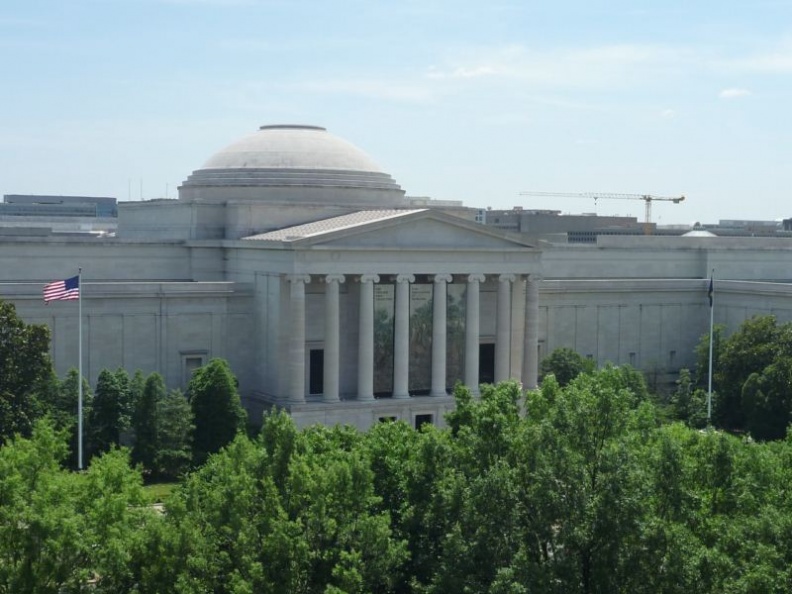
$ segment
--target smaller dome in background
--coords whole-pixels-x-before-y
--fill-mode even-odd
[[[682,237],[699,237],[703,238],[712,237],[717,237],[717,235],[707,230],[701,229],[695,229],[683,234]]]

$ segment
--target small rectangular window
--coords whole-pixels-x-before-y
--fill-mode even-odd
[[[629,365],[634,366],[632,367],[636,366],[636,361],[637,357],[635,352],[630,352],[629,355]]]
[[[430,414],[419,414],[415,416],[415,429],[420,429],[424,424],[428,424],[433,425],[434,415]]]
[[[199,368],[205,365],[207,360],[207,355],[198,353],[182,353],[182,387],[186,388],[190,381],[194,372]]]
[[[383,416],[378,418],[378,421],[381,423],[394,422],[398,420],[399,419],[395,416]]]

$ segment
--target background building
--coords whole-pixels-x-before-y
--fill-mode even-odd
[[[9,234],[24,234],[25,230],[39,235],[50,233],[85,233],[112,234],[116,231],[118,211],[116,198],[109,197],[27,195],[7,194],[0,206],[0,233]]]

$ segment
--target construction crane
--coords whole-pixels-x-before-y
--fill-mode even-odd
[[[612,193],[593,193],[595,192],[583,193],[547,192],[525,191],[518,194],[522,196],[542,196],[565,197],[588,198],[593,199],[596,205],[598,199],[619,200],[641,200],[645,202],[644,234],[650,234],[651,230],[651,212],[652,202],[657,201],[668,201],[677,204],[685,200],[685,195],[673,197],[657,196],[646,194]]]

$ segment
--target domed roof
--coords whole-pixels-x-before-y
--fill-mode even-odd
[[[355,203],[389,204],[403,202],[404,190],[367,155],[351,143],[329,133],[323,127],[302,125],[268,125],[226,147],[207,160],[201,168],[193,172],[180,187],[180,199],[196,199],[223,200],[236,198],[261,200],[282,199],[287,195],[282,191],[272,194],[277,189],[290,191],[289,201],[338,201],[340,191]]]
[[[705,238],[713,237],[717,237],[717,235],[707,230],[703,229],[694,229],[687,232],[682,235],[684,237],[707,237]]]
[[[317,126],[295,125],[269,125],[260,127],[258,131],[242,138],[215,154],[203,165],[202,169],[260,168],[363,171],[368,172],[381,172],[380,168],[362,151],[350,143],[327,132],[325,128]]]

